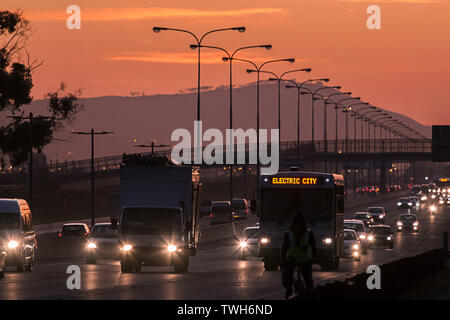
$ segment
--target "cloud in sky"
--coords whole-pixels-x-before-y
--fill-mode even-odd
[[[178,53],[158,52],[154,51],[152,52],[128,52],[115,56],[110,57],[105,60],[110,61],[124,61],[137,62],[160,63],[192,64],[197,64],[197,55],[193,53]],[[202,53],[201,60],[202,64],[224,64],[221,53],[204,51]],[[256,63],[261,63],[268,60],[274,59],[276,58],[270,56],[258,57],[253,56],[249,57],[242,56],[241,58],[248,59]],[[296,59],[297,62],[301,62],[306,61],[303,59]]]
[[[81,14],[84,21],[122,21],[126,20],[130,21],[151,19],[194,18],[234,17],[239,17],[262,14],[282,14],[287,12],[284,9],[267,7],[261,8],[247,8],[231,10],[207,10],[180,8],[169,8],[152,7],[148,8],[109,8],[99,9],[81,8]],[[65,11],[29,11],[26,16],[32,21],[49,21],[64,20],[69,16]]]

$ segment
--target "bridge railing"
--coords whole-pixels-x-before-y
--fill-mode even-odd
[[[431,140],[381,139],[383,140],[364,139],[360,140],[348,139],[341,140],[316,141],[313,143],[310,141],[301,141],[297,147],[297,141],[285,141],[280,143],[280,158],[292,156],[307,156],[311,154],[336,154],[391,153],[431,153]],[[86,160],[54,162],[39,170],[48,171],[52,175],[72,173],[73,174],[88,173],[91,169],[91,159],[84,159]],[[102,157],[94,159],[94,171],[98,172],[114,170],[118,170],[122,161],[122,154],[116,156]],[[236,159],[238,155],[238,150],[244,150],[246,159],[248,164],[249,153],[256,154],[256,145],[252,145],[246,144],[245,146],[241,145],[233,147]],[[3,174],[18,175],[22,175],[26,174],[26,167],[3,172]],[[171,149],[155,151],[155,155],[170,157]],[[271,148],[270,143],[267,148],[269,155]],[[191,148],[191,160],[195,150]],[[226,150],[224,147],[221,152],[225,154]],[[144,155],[150,155],[150,153],[141,153]]]

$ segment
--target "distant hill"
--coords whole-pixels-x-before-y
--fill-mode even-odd
[[[90,141],[88,136],[78,136],[69,134],[73,130],[101,130],[115,131],[114,135],[96,137],[96,156],[118,155],[124,152],[133,152],[144,151],[133,146],[137,144],[149,144],[154,138],[157,143],[171,144],[170,139],[172,131],[178,128],[186,128],[192,132],[194,119],[196,119],[196,92],[187,93],[130,97],[110,96],[81,99],[85,107],[71,126],[56,134],[59,141],[54,141],[44,149],[48,159],[61,161],[85,159],[90,157]],[[224,131],[229,125],[229,89],[224,86],[201,93],[201,117],[203,121],[203,130],[213,127]],[[256,85],[253,83],[233,89],[233,116],[234,128],[256,128]],[[282,140],[296,140],[297,124],[297,90],[287,89],[283,87],[281,95]],[[261,128],[277,128],[278,112],[277,85],[264,81],[261,86]],[[301,100],[301,140],[311,140],[311,95],[302,95]],[[392,111],[385,111],[427,136],[431,136],[431,127],[423,125],[412,119]],[[315,138],[318,140],[323,138],[323,103],[319,100],[316,104],[315,121]],[[335,124],[335,109],[329,104],[327,120],[328,138],[334,140]],[[34,114],[45,113],[45,101],[39,100],[31,104]],[[345,115],[339,112],[339,139],[345,136]],[[349,134],[353,135],[353,118],[349,118]],[[332,94],[334,90],[321,90],[322,94]],[[322,84],[308,86],[312,89],[317,88]]]

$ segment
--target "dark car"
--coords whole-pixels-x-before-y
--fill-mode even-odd
[[[375,225],[371,227],[369,229],[369,234],[368,238],[369,242],[369,247],[372,247],[376,245],[388,246],[392,250],[394,246],[394,236],[389,225]]]
[[[413,205],[412,201],[408,198],[400,198],[397,204],[398,209],[411,209]]]
[[[61,230],[58,235],[60,239],[69,237],[72,238],[77,238],[86,239],[88,236],[90,232],[89,228],[86,224],[82,223],[66,223],[68,224],[64,224]]]
[[[370,213],[368,212],[357,212],[356,214],[355,212],[353,219],[358,220],[360,220],[364,222],[366,227],[369,227],[374,224],[374,221]]]
[[[369,206],[368,211],[371,215],[374,221],[374,223],[379,223],[384,224],[385,219],[386,215],[386,211],[385,211],[384,207],[370,207]]]
[[[396,221],[397,232],[406,231],[411,231],[418,232],[419,224],[416,215],[412,214],[402,214]]]
[[[6,267],[6,245],[3,239],[0,236],[0,278],[3,278],[5,273]]]
[[[249,214],[249,208],[247,200],[242,198],[240,199],[236,198],[232,200],[233,219],[247,219]]]
[[[120,249],[117,236],[117,227],[113,227],[112,223],[96,223],[93,228],[87,240],[86,251],[86,264],[95,264],[98,259],[120,259]]]

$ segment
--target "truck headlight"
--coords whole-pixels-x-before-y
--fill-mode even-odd
[[[93,242],[89,242],[88,244],[88,248],[91,249],[95,249],[97,247],[95,243]]]
[[[270,240],[266,237],[264,237],[260,239],[260,243],[263,244],[267,244],[269,241]]]
[[[170,252],[174,252],[178,249],[177,248],[175,245],[171,244],[169,244],[168,247],[168,251]]]
[[[123,251],[130,251],[132,248],[133,247],[129,244],[126,244],[122,247]]]
[[[10,240],[12,241],[9,241],[7,246],[8,246],[9,249],[14,249],[18,247],[18,242],[14,240]]]
[[[243,240],[241,241],[240,242],[240,246],[241,248],[245,248],[247,246],[247,242]]]
[[[325,244],[331,244],[332,243],[332,239],[330,238],[324,238],[323,241]]]

